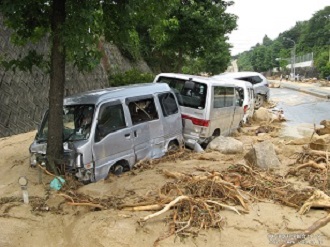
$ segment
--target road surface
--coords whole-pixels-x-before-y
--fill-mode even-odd
[[[301,138],[302,137],[308,136],[313,132],[314,124],[318,126],[321,121],[326,119],[330,121],[330,101],[323,99],[307,94],[293,90],[281,88],[271,88],[270,92],[271,95],[270,100],[277,103],[277,108],[283,109],[285,118],[287,119],[286,126],[282,134],[284,136]]]

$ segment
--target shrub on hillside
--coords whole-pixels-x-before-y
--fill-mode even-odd
[[[146,73],[133,69],[134,70],[130,70],[123,73],[118,73],[110,75],[109,80],[109,86],[112,87],[127,85],[141,83],[152,82],[154,79],[154,75],[151,73]]]

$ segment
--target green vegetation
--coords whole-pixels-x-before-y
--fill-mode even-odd
[[[155,75],[151,73],[143,73],[137,70],[138,69],[132,69],[134,70],[130,70],[123,73],[120,73],[112,74],[109,79],[109,85],[110,87],[121,86],[132,84],[141,83],[153,82]]]
[[[295,26],[289,30],[282,33],[274,40],[270,40],[266,35],[264,38],[262,44],[258,44],[250,50],[242,53],[238,55],[238,65],[240,70],[253,70],[259,72],[265,72],[275,67],[284,68],[288,63],[288,61],[282,60],[276,62],[276,58],[290,58],[293,46],[293,42],[286,39],[292,39],[296,44],[296,56],[303,55],[307,53],[313,52],[314,56],[314,65],[319,73],[321,79],[330,74],[330,62],[329,58],[330,48],[330,5],[321,10],[316,12],[310,20],[301,22],[297,22]]]
[[[62,165],[63,146],[62,127],[62,113],[65,82],[65,69],[67,63],[73,63],[80,71],[90,71],[98,65],[104,52],[101,47],[103,41],[116,44],[125,57],[133,61],[144,58],[155,72],[179,71],[218,73],[226,68],[230,60],[229,47],[226,35],[236,27],[236,16],[226,13],[227,8],[233,1],[211,0],[123,0],[103,1],[93,0],[85,1],[63,0],[0,0],[0,13],[3,18],[4,25],[12,29],[11,43],[18,46],[24,46],[30,44],[36,44],[41,41],[49,41],[49,51],[45,53],[31,47],[27,52],[11,60],[2,55],[0,61],[6,69],[33,71],[33,65],[43,69],[50,74],[49,103],[49,115],[47,152],[50,163],[49,169],[56,173],[55,164]],[[151,75],[142,75],[134,70],[123,74],[111,75],[110,85],[120,85],[144,80],[151,81]]]

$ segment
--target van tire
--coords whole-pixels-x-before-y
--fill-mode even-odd
[[[215,129],[212,135],[213,139],[219,136],[220,136],[221,133],[220,129]]]
[[[122,174],[124,170],[124,167],[120,164],[119,164],[115,165],[115,166],[112,172],[113,172],[114,175],[118,176]]]
[[[255,99],[255,108],[257,109],[261,107],[261,105],[262,107],[265,101],[265,96],[260,94],[257,94],[256,98]]]
[[[114,175],[119,176],[124,172],[130,170],[128,164],[127,165],[126,161],[122,160],[118,162],[109,170],[114,174]]]
[[[177,141],[176,140],[172,140],[168,145],[167,151],[169,152],[171,151],[175,151],[179,150],[179,145]]]

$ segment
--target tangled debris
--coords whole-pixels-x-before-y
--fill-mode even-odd
[[[310,185],[314,187],[322,190],[328,194],[330,193],[330,179],[329,175],[330,165],[329,155],[327,151],[315,150],[310,149],[308,146],[303,146],[303,150],[295,155],[297,156],[296,160],[296,166],[292,168],[287,172],[286,177],[291,176],[303,177],[303,181],[308,181]]]
[[[159,191],[157,196],[149,200],[149,205],[126,205],[125,210],[143,211],[148,210],[160,210],[152,214],[148,215],[141,219],[141,222],[145,222],[166,212],[171,210],[171,214],[167,218],[170,228],[166,235],[159,238],[155,243],[176,233],[179,237],[192,236],[196,236],[201,229],[215,228],[221,229],[225,221],[221,214],[221,210],[230,210],[238,214],[249,213],[249,202],[257,200],[262,201],[269,200],[299,209],[304,203],[309,198],[313,195],[314,189],[311,188],[302,190],[294,189],[293,185],[284,181],[284,178],[275,174],[242,164],[237,164],[222,172],[199,167],[194,169],[200,174],[189,174],[164,170],[164,175],[175,180],[166,183]]]
[[[117,208],[119,204],[122,204],[122,198],[113,197],[99,198],[94,198],[90,196],[80,193],[79,193],[69,190],[70,191],[66,191],[66,193],[59,193],[55,195],[63,197],[67,200],[67,204],[73,206],[86,206],[100,210],[112,208]]]
[[[153,169],[157,164],[164,162],[175,162],[190,159],[194,156],[198,155],[197,154],[190,150],[185,148],[181,148],[180,150],[176,151],[170,151],[165,155],[158,159],[144,159],[138,162],[133,166],[133,170],[137,170],[142,171],[149,169]]]
[[[5,205],[7,206],[3,209],[3,213],[0,217],[7,217],[9,212],[12,208],[23,204],[23,198],[21,197],[15,197],[11,196],[13,197],[4,197],[0,198],[0,210]],[[32,209],[33,212],[38,211],[47,211],[46,208],[46,196],[45,198],[37,196],[30,196],[29,199],[29,204],[31,205]]]

